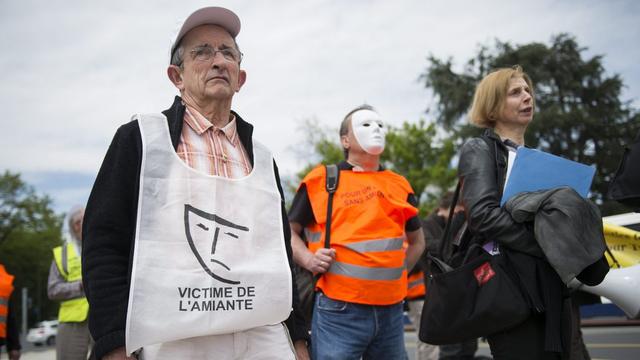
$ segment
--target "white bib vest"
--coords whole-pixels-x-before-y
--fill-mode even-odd
[[[136,233],[126,328],[126,347],[128,353],[147,345],[200,336],[226,334],[284,321],[291,311],[292,285],[285,246],[282,222],[281,201],[274,175],[273,159],[268,149],[254,140],[254,166],[250,174],[243,178],[231,179],[203,174],[191,168],[178,157],[172,145],[167,120],[163,114],[137,115],[143,146]]]

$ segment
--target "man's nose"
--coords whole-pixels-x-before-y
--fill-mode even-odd
[[[212,67],[219,67],[226,62],[226,60],[220,51],[215,51],[213,55],[211,60],[212,62]]]

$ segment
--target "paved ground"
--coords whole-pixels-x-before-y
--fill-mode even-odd
[[[55,348],[47,348],[49,349],[28,350],[23,353],[20,359],[23,360],[55,360],[56,356],[55,355]]]
[[[605,327],[583,328],[584,337],[593,360],[621,360],[640,359],[640,326],[619,326],[615,327]],[[34,347],[26,343],[21,360],[55,360],[55,351],[53,347]],[[410,360],[415,359],[415,352],[417,337],[415,331],[407,331],[405,334],[405,341]],[[480,341],[477,355],[484,355],[489,356],[490,352],[487,344]],[[3,359],[7,356],[4,353]]]
[[[631,360],[640,359],[640,326],[617,326],[613,327],[591,327],[582,329],[584,338],[592,360]],[[405,334],[405,341],[408,354],[410,360],[414,360],[417,337],[415,331],[407,331]],[[479,348],[476,355],[481,355],[490,356],[490,351],[487,343],[479,342]]]

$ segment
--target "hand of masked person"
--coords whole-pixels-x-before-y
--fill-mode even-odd
[[[310,256],[306,262],[304,267],[308,270],[315,273],[325,273],[329,268],[332,263],[335,259],[336,254],[335,249],[320,248],[311,256]]]

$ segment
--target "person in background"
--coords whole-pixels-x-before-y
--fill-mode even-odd
[[[13,284],[14,276],[7,272],[3,264],[0,264],[0,359],[2,356],[2,347],[6,345],[9,360],[19,360],[21,356],[21,347],[19,337],[19,331],[15,319],[13,307],[10,306],[12,293],[14,289]]]
[[[426,291],[425,282],[425,276],[421,266],[417,264],[408,275],[407,282],[407,295],[405,300],[408,310],[408,316],[414,327],[417,334],[421,325],[421,316],[425,298]],[[439,349],[438,346],[422,342],[418,338],[415,353],[415,359],[420,360],[438,360]]]
[[[82,245],[82,227],[84,212],[84,207],[76,206],[67,213],[66,223],[68,227],[67,238],[64,244],[53,249],[53,260],[50,267],[48,282],[48,297],[52,300],[61,302],[58,317],[59,325],[56,340],[56,356],[58,360],[86,360],[91,347],[92,342],[88,327],[88,317],[89,305],[85,296],[82,280],[81,261]]]
[[[384,150],[386,129],[378,112],[370,105],[362,105],[349,112],[341,123],[340,138],[346,160],[338,164],[339,182],[333,201],[330,230],[330,248],[324,247],[327,218],[326,170],[321,164],[305,176],[295,196],[289,214],[292,233],[293,256],[297,264],[316,274],[321,275],[317,283],[311,330],[312,358],[317,359],[405,359],[403,312],[403,301],[407,292],[407,270],[413,267],[424,250],[425,245],[417,208],[417,200],[409,183],[404,177],[382,167],[379,159]],[[304,232],[309,245],[301,239]],[[408,247],[404,248],[405,234]]]

